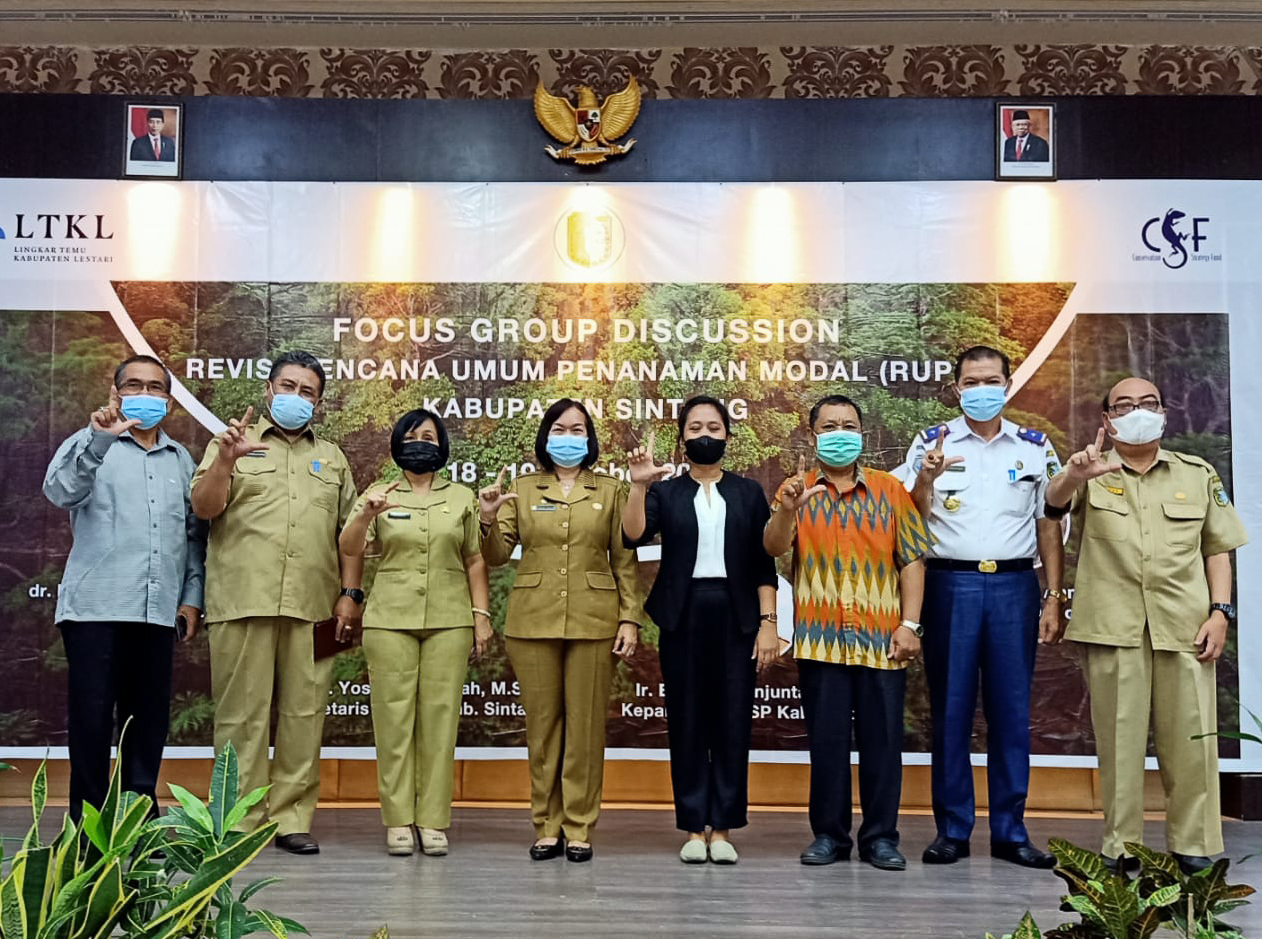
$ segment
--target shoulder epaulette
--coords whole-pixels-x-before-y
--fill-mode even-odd
[[[1047,438],[1045,433],[1030,428],[1022,427],[1017,430],[1018,438],[1041,446],[1046,442]]]
[[[1212,474],[1216,473],[1212,465],[1202,458],[1193,454],[1171,451],[1166,451],[1174,458],[1184,463],[1197,466],[1206,469]]]
[[[931,442],[936,440],[941,433],[944,436],[949,436],[949,429],[944,424],[940,425],[935,425],[925,429],[921,433],[921,437],[927,442]]]

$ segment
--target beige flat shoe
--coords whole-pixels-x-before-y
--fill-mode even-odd
[[[428,856],[445,856],[448,852],[448,838],[444,831],[422,827],[420,831],[420,841],[422,853]]]
[[[402,827],[388,827],[386,834],[386,846],[388,855],[395,856],[408,856],[414,854],[416,845],[411,826]]]
[[[688,864],[704,864],[708,858],[706,841],[700,839],[688,839],[680,849],[679,856],[682,862]]]
[[[709,847],[709,855],[712,863],[723,865],[730,865],[738,862],[738,853],[732,844],[725,840],[711,840]]]

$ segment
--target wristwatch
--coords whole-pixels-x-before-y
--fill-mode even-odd
[[[1062,589],[1045,589],[1042,595],[1042,599],[1052,598],[1062,602],[1065,602],[1068,598],[1067,593]]]
[[[1217,611],[1222,612],[1229,622],[1234,622],[1237,617],[1237,612],[1234,605],[1226,603],[1212,603],[1209,608],[1211,612]]]
[[[917,638],[923,638],[924,632],[922,625],[920,623],[908,620],[902,620],[899,625],[912,631]]]
[[[342,588],[339,595],[349,597],[358,605],[363,605],[365,601],[365,594],[363,590],[358,588]]]

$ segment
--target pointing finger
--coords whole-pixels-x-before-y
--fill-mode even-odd
[[[1098,453],[1103,446],[1105,441],[1106,432],[1105,429],[1102,425],[1098,430],[1095,442],[1095,448]]]
[[[954,456],[944,457],[943,466],[947,467],[961,463],[965,461],[965,457],[963,456],[958,455]]]
[[[253,406],[249,405],[241,420],[243,424],[248,425],[251,421],[253,414]]]
[[[650,460],[655,459],[655,437],[656,433],[655,428],[649,431],[644,447],[646,454]]]
[[[394,491],[401,485],[401,481],[396,481],[383,491],[382,496]]]
[[[506,466],[501,468],[496,477],[495,486],[502,489],[504,477],[507,468]]]
[[[112,408],[117,408],[121,406],[121,398],[117,388],[111,384],[109,401]]]
[[[797,475],[800,476],[804,476],[806,469],[806,459],[804,454],[800,454],[798,462]]]
[[[937,438],[933,450],[937,452],[942,452],[947,430],[946,425],[939,425]]]

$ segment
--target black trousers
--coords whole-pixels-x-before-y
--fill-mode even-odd
[[[93,622],[64,622],[60,623],[68,664],[68,742],[71,768],[70,785],[70,812],[73,819],[80,819],[84,801],[99,808],[107,792],[110,769],[110,751],[117,731],[130,719],[121,748],[121,788],[155,798],[159,770],[169,724],[172,663],[175,633],[172,627],[141,623]]]
[[[797,663],[810,751],[809,817],[814,836],[829,835],[848,848],[851,844],[852,809],[850,760],[852,715],[859,759],[859,791],[863,819],[857,835],[861,853],[879,838],[898,842],[897,820],[901,794],[905,671],[822,663],[799,659]]]
[[[690,832],[744,827],[747,823],[748,769],[756,664],[752,657],[755,635],[740,633],[732,621],[725,580],[719,579],[693,580],[680,629],[660,634],[659,655],[665,687],[672,784],[678,829]]]

